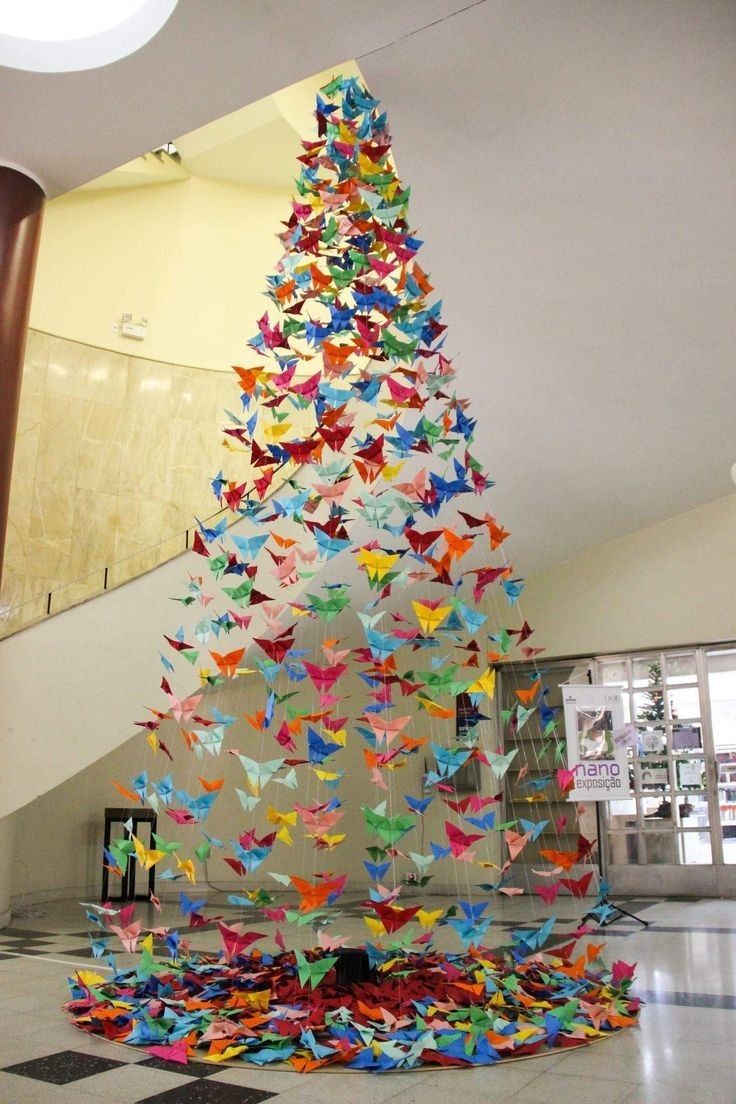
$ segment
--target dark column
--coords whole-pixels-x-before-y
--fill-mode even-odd
[[[44,194],[39,184],[18,170],[0,165],[0,576],[1,578],[15,437],[27,329],[44,201]]]

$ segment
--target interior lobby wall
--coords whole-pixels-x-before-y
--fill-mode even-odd
[[[224,371],[248,357],[246,342],[256,330],[255,322],[265,309],[265,275],[272,271],[283,249],[276,235],[282,220],[288,218],[291,189],[264,189],[193,176],[173,183],[107,190],[79,190],[50,201],[45,213],[30,320],[32,328],[84,343],[151,360]],[[112,332],[125,311],[148,319],[147,337],[141,343]],[[295,134],[295,158],[301,151]]]
[[[532,643],[546,647],[548,656],[589,655],[692,643],[705,643],[736,639],[736,493],[597,547],[529,579],[522,601],[522,612],[536,630]]]

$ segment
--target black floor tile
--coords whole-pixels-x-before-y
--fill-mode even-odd
[[[21,938],[26,940],[54,938],[57,933],[34,929],[25,929],[12,926],[9,926],[2,929],[2,935],[15,938]]]
[[[82,947],[77,947],[70,949],[62,949],[54,948],[53,952],[55,956],[78,958],[93,958],[94,954],[91,946],[89,944]]]
[[[661,924],[655,922],[650,925],[648,931],[654,934],[665,932],[666,933],[676,933],[681,932],[693,934],[701,934],[699,933],[730,935],[736,934],[736,928],[730,927],[683,926],[677,926]]]
[[[198,1079],[207,1078],[222,1071],[222,1065],[215,1063],[210,1063],[190,1061],[185,1064],[156,1057],[151,1057],[137,1064],[135,1066],[175,1073]]]
[[[13,952],[17,955],[32,956],[36,956],[50,954],[56,950],[52,945],[46,945],[40,946],[36,944],[30,945],[21,944],[17,945],[8,945],[4,947],[0,946],[0,950],[5,950],[9,952]]]
[[[696,896],[686,895],[667,895],[667,897],[653,901],[649,901],[648,904],[652,905],[656,903],[660,903],[660,900],[665,900],[668,902],[695,903],[702,903],[702,898]]]
[[[647,1003],[653,1003],[696,1008],[706,1008],[736,1011],[736,996],[724,994],[713,994],[676,991],[639,989],[635,988],[633,993]]]
[[[0,936],[0,946],[10,947],[11,946],[48,946],[53,944],[55,937],[44,936],[37,938],[33,938],[17,936],[6,937]]]
[[[3,1072],[10,1073],[53,1084],[61,1085],[66,1084],[125,1065],[126,1063],[82,1052],[68,1050],[2,1068]]]
[[[197,1079],[185,1085],[140,1100],[136,1104],[257,1104],[276,1095],[259,1089],[244,1087],[202,1079]]]

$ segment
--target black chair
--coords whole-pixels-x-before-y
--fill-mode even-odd
[[[148,873],[148,888],[146,893],[136,894],[136,869],[138,865],[136,856],[129,856],[125,873],[121,879],[120,897],[108,897],[110,872],[103,854],[101,901],[111,900],[120,901],[148,900],[155,889],[155,867],[151,867]],[[132,833],[139,838],[139,824],[150,824],[149,847],[152,842],[152,837],[157,827],[157,815],[154,810],[138,807],[133,808],[107,808],[103,811],[105,816],[104,835],[104,848],[108,849],[111,841],[113,824],[125,824],[132,820]]]

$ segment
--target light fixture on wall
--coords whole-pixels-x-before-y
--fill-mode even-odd
[[[158,33],[170,17],[179,0],[80,0],[24,0],[24,4],[4,4],[0,6],[0,66],[39,72],[71,72],[106,66],[138,50]]]
[[[170,140],[152,150],[151,153],[161,159],[162,154],[172,159],[178,163],[181,163],[181,155],[174,142]]]
[[[736,485],[736,463],[734,463],[731,468],[731,472],[730,472],[732,480]]]

